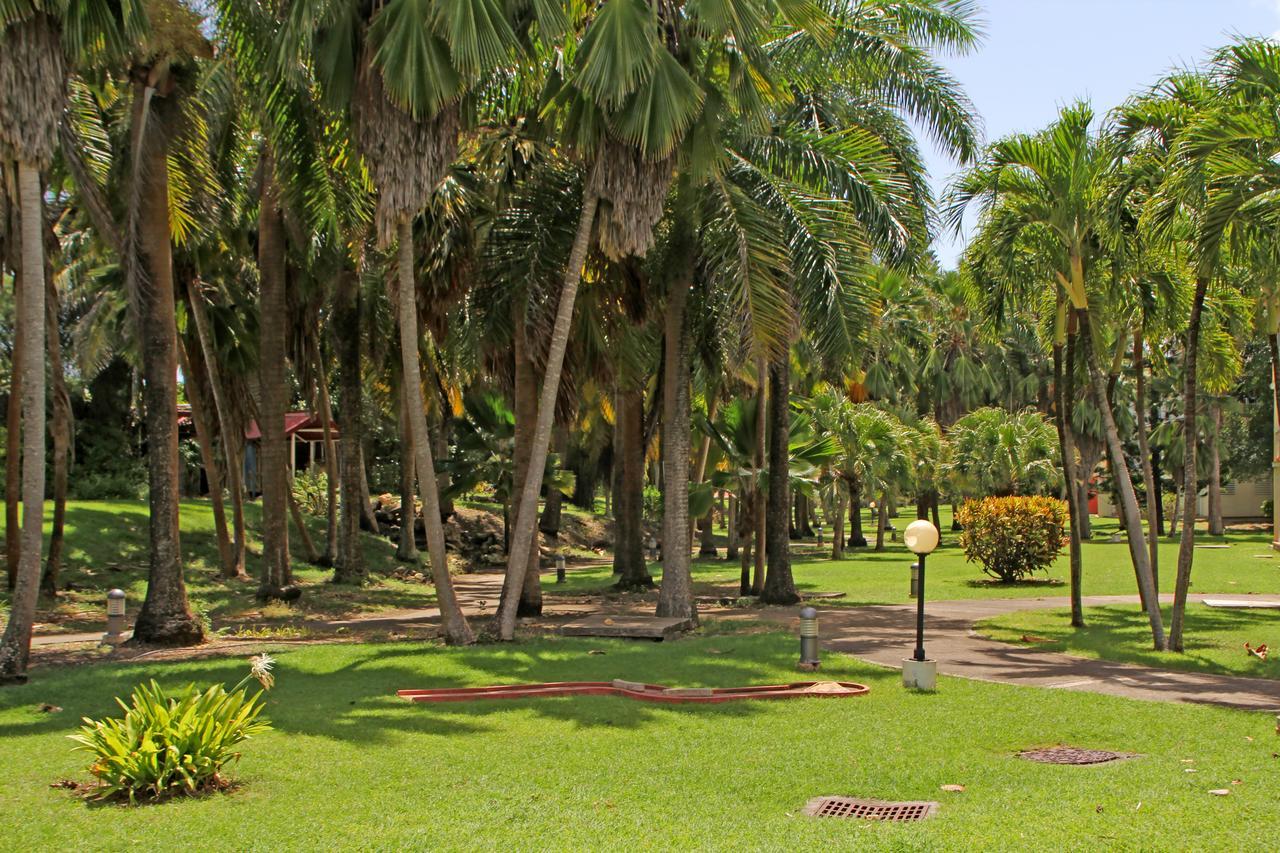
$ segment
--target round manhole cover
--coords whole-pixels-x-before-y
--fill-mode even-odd
[[[1125,753],[1103,750],[1084,749],[1066,746],[1054,747],[1020,751],[1017,755],[1023,759],[1043,763],[1065,765],[1093,765],[1135,757],[1135,753]]]

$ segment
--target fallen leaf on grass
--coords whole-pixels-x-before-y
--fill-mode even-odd
[[[42,703],[37,710],[44,713],[57,713],[63,711],[62,707],[48,703]]]
[[[588,655],[603,655],[607,653],[603,650],[599,649],[592,649],[587,652]]]
[[[948,792],[961,792],[965,791],[965,786],[958,784],[945,784],[940,786],[940,790]]]
[[[1212,795],[1219,796],[1227,796],[1231,793],[1229,789],[1211,789],[1208,793]]]

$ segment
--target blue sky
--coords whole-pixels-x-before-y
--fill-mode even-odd
[[[1100,114],[1120,104],[1130,94],[1155,82],[1165,71],[1198,63],[1214,48],[1230,41],[1233,35],[1276,36],[1280,31],[1280,0],[979,0],[986,36],[981,47],[971,55],[942,60],[978,107],[987,140],[1018,131],[1033,130],[1051,122],[1059,106],[1079,98],[1088,98]],[[940,193],[958,166],[925,142],[924,147],[935,191]],[[934,245],[943,266],[953,266],[964,241],[946,234]]]

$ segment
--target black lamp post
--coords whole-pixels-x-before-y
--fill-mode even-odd
[[[925,581],[926,557],[936,548],[939,541],[939,533],[936,527],[927,520],[920,519],[910,523],[904,533],[904,541],[908,548],[918,556],[917,612],[916,645],[914,652],[914,661],[925,661],[924,640],[924,607],[925,597],[924,593]]]

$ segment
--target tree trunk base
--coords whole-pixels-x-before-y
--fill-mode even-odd
[[[206,640],[204,626],[199,618],[192,616],[177,615],[148,622],[139,621],[135,626],[130,644],[182,647],[202,644]]]

